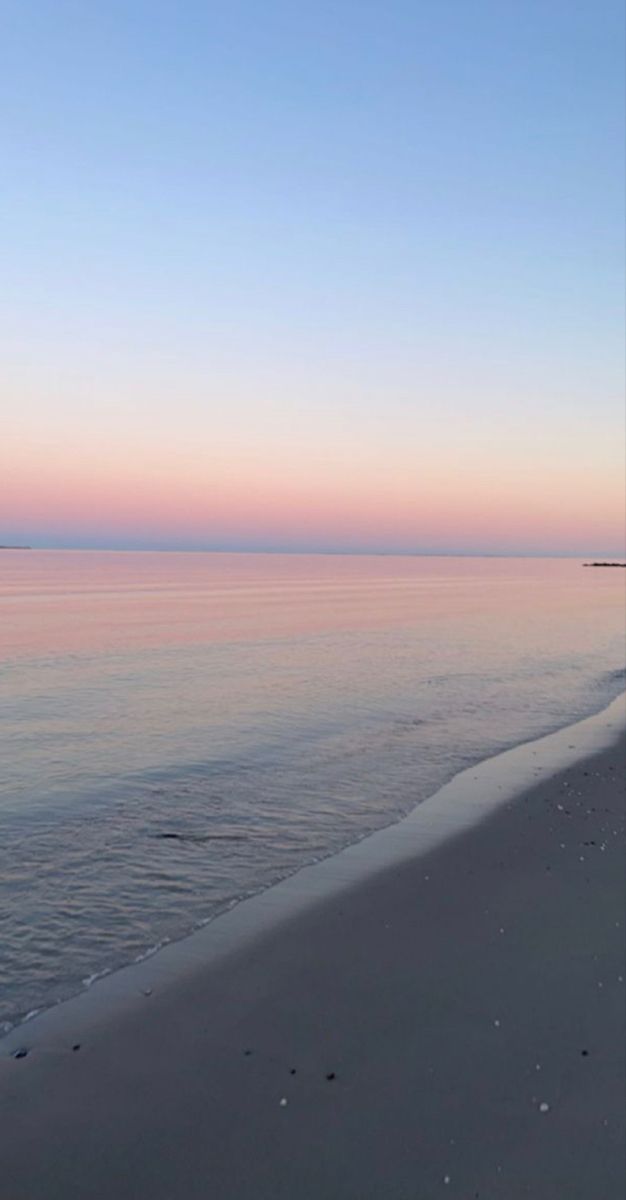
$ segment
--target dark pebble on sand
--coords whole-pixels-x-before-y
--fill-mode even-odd
[[[81,1047],[81,1043],[77,1043],[72,1046],[72,1051],[75,1052],[79,1051]]]
[[[252,1050],[250,1049],[245,1049],[243,1053],[244,1053],[244,1056],[249,1056],[252,1054]]]
[[[18,1049],[12,1054],[15,1059],[21,1059],[26,1057],[28,1053],[28,1049],[23,1047]]]
[[[296,1073],[296,1069],[295,1068],[291,1068],[290,1070],[290,1074],[293,1075],[297,1074]]]
[[[581,1052],[581,1056],[588,1056],[589,1053],[588,1050],[584,1049]]]
[[[333,1081],[336,1077],[335,1072],[330,1072],[326,1074],[326,1080],[329,1081]]]

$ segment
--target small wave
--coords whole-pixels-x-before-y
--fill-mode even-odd
[[[88,988],[99,979],[110,973],[110,968],[106,968],[95,972],[82,980],[83,987]]]
[[[157,839],[174,840],[197,843],[204,843],[212,841],[243,841],[248,840],[248,835],[242,834],[206,834],[202,835],[188,834],[171,831],[164,831],[154,835]]]
[[[148,959],[169,943],[170,939],[166,938],[151,946],[146,950],[139,953],[133,960],[135,963],[139,963]]]

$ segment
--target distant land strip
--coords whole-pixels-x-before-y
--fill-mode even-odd
[[[29,550],[33,547],[26,545],[0,545],[0,550]]]
[[[626,563],[622,562],[598,562],[584,563],[583,566],[588,567],[622,568],[626,568]]]

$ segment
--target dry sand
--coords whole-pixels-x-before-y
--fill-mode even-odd
[[[14,1059],[15,1036],[0,1056],[0,1195],[3,1200],[272,1200],[424,1200],[438,1196],[506,1200],[621,1200],[626,1191],[624,1160],[624,741],[617,745],[527,790],[477,826],[416,857],[312,906],[212,965],[199,965],[176,983],[81,1031],[78,1050],[70,1013],[64,1035],[35,1043],[24,1058]],[[29,1025],[18,1034],[29,1048]]]

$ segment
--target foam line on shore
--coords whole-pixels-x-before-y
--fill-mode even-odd
[[[206,968],[247,945],[316,904],[366,881],[368,877],[426,853],[471,827],[540,782],[612,746],[626,725],[626,693],[622,693],[606,709],[573,725],[518,746],[462,771],[402,820],[369,835],[333,855],[308,866],[262,892],[235,905],[180,941],[163,946],[154,954],[97,980],[89,989],[41,1013],[7,1033],[2,1040],[2,1053],[10,1055],[21,1046],[48,1052],[66,1046],[68,1027],[75,1037],[146,1002],[147,997],[175,986],[180,978]]]

